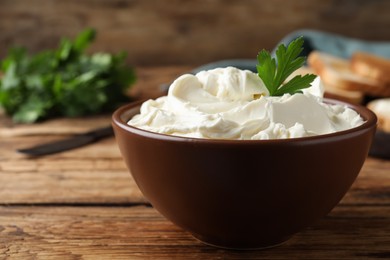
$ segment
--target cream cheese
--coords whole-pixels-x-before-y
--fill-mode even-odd
[[[320,79],[316,78],[311,87],[304,90],[302,94],[286,94],[280,97],[271,97],[258,75],[250,71],[229,67],[200,72],[195,75],[187,74],[181,76],[174,81],[169,89],[168,95],[154,100],[149,100],[143,103],[139,114],[133,117],[127,124],[149,131],[171,135],[189,137],[213,139],[252,140],[293,138],[326,134],[344,130],[359,126],[363,123],[363,119],[354,110],[342,105],[330,105],[322,102],[323,92]]]

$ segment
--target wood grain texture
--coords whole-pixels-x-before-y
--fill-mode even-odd
[[[139,190],[121,158],[114,137],[97,143],[74,150],[58,154],[35,159],[17,154],[14,149],[8,150],[10,157],[0,160],[0,184],[0,202],[8,204],[41,203],[68,203],[72,204],[77,203],[133,203],[146,202]]]
[[[60,118],[32,125],[13,125],[6,116],[2,115],[0,121],[0,204],[24,204],[28,203],[43,204],[98,204],[105,203],[114,204],[125,203],[129,204],[145,203],[146,201],[137,187],[122,159],[114,137],[70,151],[38,158],[33,158],[17,153],[15,150],[69,137],[71,133],[76,133],[93,128],[102,126],[110,123],[110,116],[69,119]],[[151,67],[138,69],[138,81],[131,90],[131,97],[139,99],[154,98],[163,94],[164,90],[160,86],[171,82],[179,75],[190,70],[189,66],[174,66],[172,67]]]
[[[0,159],[0,179],[5,180],[0,182],[0,202],[14,204],[37,203],[124,203],[142,203],[146,201],[139,190],[121,158],[114,139],[112,138],[79,149],[36,159],[32,159],[15,153],[14,149],[8,150],[8,159]],[[384,161],[372,158],[368,158],[359,176],[341,203],[350,204],[381,204],[390,205],[390,161]]]
[[[358,177],[345,197],[329,214],[295,236],[281,246],[261,251],[230,251],[207,246],[196,240],[189,234],[169,222],[147,203],[124,164],[114,138],[109,138],[88,146],[58,154],[37,158],[30,158],[14,152],[18,148],[22,148],[46,141],[61,139],[69,135],[49,134],[44,126],[42,134],[12,135],[8,139],[0,136],[0,259],[212,259],[390,259],[390,160],[387,161],[368,157]],[[182,73],[188,71],[191,67],[140,68],[138,82],[131,94],[139,98],[155,97],[162,94],[161,84],[169,82]],[[67,127],[76,127],[74,122],[66,121],[60,121]],[[0,117],[0,130],[10,126],[1,124],[5,119]],[[47,127],[62,127],[48,124]]]
[[[353,184],[349,191],[340,203],[353,204],[361,204],[366,205],[375,204],[380,204],[390,206],[390,160],[384,160],[368,157],[365,162],[362,169],[359,174],[356,180]]]
[[[112,1],[98,0],[70,0],[66,1],[46,0],[23,1],[19,0],[0,0],[0,57],[4,56],[8,48],[13,45],[23,45],[33,52],[56,46],[62,36],[72,37],[86,27],[95,27],[99,32],[98,38],[91,51],[103,51],[116,52],[125,49],[129,54],[129,62],[136,65],[181,64],[200,64],[220,59],[235,58],[253,58],[261,48],[273,48],[278,41],[287,34],[297,29],[308,28],[327,31],[364,39],[390,41],[389,29],[390,25],[390,2],[385,0],[366,1],[362,0],[301,0],[293,1],[275,0],[271,1],[261,0],[207,0],[185,1],[176,0],[164,1],[142,0],[116,0]]]
[[[207,246],[194,239],[190,234],[173,225],[151,207],[137,207],[0,207],[0,258],[15,259],[384,259],[390,257],[390,211],[389,207],[338,207],[328,216],[320,220],[282,245],[277,247],[261,251],[230,251]]]
[[[114,138],[110,138],[88,146],[61,153],[39,158],[30,158],[16,152],[17,149],[29,147],[47,141],[62,139],[66,135],[47,134],[48,132],[57,133],[59,129],[64,128],[68,129],[79,128],[80,124],[73,120],[59,120],[60,124],[44,123],[39,126],[42,132],[34,135],[16,136],[5,138],[0,138],[0,196],[0,203],[9,204],[25,204],[29,203],[42,204],[70,204],[79,203],[90,204],[109,203],[113,204],[126,203],[142,203],[146,202],[124,164]],[[390,204],[390,161],[368,158],[363,167],[357,179],[341,203],[346,204]],[[171,81],[179,75],[191,69],[185,66],[142,68],[138,70],[139,80],[133,90],[133,95],[139,98],[155,97],[162,94],[159,89],[160,85]],[[0,130],[9,126],[0,124]],[[4,117],[0,117],[0,121],[4,121]],[[13,126],[13,129],[18,129],[18,126]]]
[[[15,124],[10,117],[5,116],[0,113],[0,138],[7,138],[15,136],[38,135],[66,135],[82,133],[95,129],[108,126],[111,122],[111,114],[107,115],[102,115],[79,118],[62,118],[52,119],[42,122],[31,124]]]

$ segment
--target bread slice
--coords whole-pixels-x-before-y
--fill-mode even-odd
[[[354,72],[351,68],[350,60],[340,58],[332,55],[316,51],[310,53],[308,59],[308,63],[322,80],[325,84],[341,90],[352,91],[358,91],[371,96],[385,97],[390,96],[390,89],[381,81],[363,76]]]
[[[377,87],[380,83],[380,82],[359,75],[355,73],[351,70],[349,60],[344,59],[328,54],[316,51],[311,52],[308,58],[308,63],[318,75],[320,75],[323,81],[330,85],[335,86],[338,88],[346,90],[354,90],[363,91],[369,88]]]
[[[353,72],[362,76],[375,80],[382,82],[390,87],[390,60],[382,58],[378,56],[363,52],[356,52],[352,55],[351,62],[351,68]]]
[[[344,90],[328,84],[323,83],[324,90],[325,92],[324,96],[327,98],[330,98],[339,100],[355,104],[362,104],[365,96],[363,92],[359,91]]]
[[[364,97],[364,92],[354,89],[359,89],[356,85],[355,81],[349,80],[346,73],[342,74],[340,70],[344,71],[348,71],[348,61],[323,53],[317,51],[313,51],[308,57],[308,61],[309,69],[315,74],[321,77],[322,84],[324,88],[325,93],[325,97],[336,99],[344,101],[351,103],[359,104],[363,101]]]
[[[367,104],[367,107],[373,111],[377,116],[378,120],[378,129],[379,129],[385,132],[390,133],[390,98],[383,98],[381,99],[377,99],[372,101]]]

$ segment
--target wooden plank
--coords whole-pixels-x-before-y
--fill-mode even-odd
[[[0,57],[4,56],[11,45],[23,45],[33,52],[47,48],[54,48],[63,36],[72,37],[86,27],[94,27],[99,31],[98,38],[90,51],[104,51],[117,52],[125,49],[129,54],[128,61],[136,65],[177,64],[200,64],[220,59],[235,58],[254,58],[258,51],[263,48],[272,49],[283,36],[294,30],[308,27],[371,40],[390,40],[387,28],[390,26],[390,1],[352,1],[310,0],[290,1],[276,0],[270,1],[232,0],[227,3],[223,0],[204,1],[189,1],[185,3],[179,0],[164,1],[126,0],[115,1],[95,0],[71,0],[65,1],[45,0],[27,1],[1,0],[0,17]]]
[[[143,203],[145,200],[136,185],[124,164],[116,144],[114,138],[106,139],[94,144],[70,151],[39,158],[30,158],[17,153],[15,149],[27,147],[47,141],[65,138],[65,135],[45,135],[52,125],[39,135],[17,136],[0,139],[0,203],[7,204],[19,204],[34,203],[41,204],[60,203],[79,204],[92,203]],[[390,161],[368,158],[358,178],[341,203],[346,204],[379,204],[386,205],[390,204],[390,176],[389,172],[390,166]],[[189,70],[191,67],[177,66],[163,68],[158,67],[143,68],[139,70],[139,80],[132,93],[135,97],[155,97],[162,94],[158,86],[172,80],[179,75]],[[62,121],[65,126],[75,126],[74,121]],[[60,128],[61,123],[55,127]]]
[[[353,185],[341,202],[349,204],[351,203],[362,204],[383,204],[390,205],[390,160],[385,160],[374,158],[368,157],[364,164],[362,169]]]
[[[111,114],[103,115],[99,115],[86,117],[76,118],[62,118],[52,119],[42,122],[31,124],[17,124],[13,123],[10,117],[6,116],[0,114],[0,138],[4,139],[16,136],[37,135],[66,135],[83,133],[95,129],[109,126],[111,122]]]
[[[11,173],[2,173],[2,181],[0,185],[0,196],[1,204],[21,204],[30,203],[43,204],[64,203],[71,204],[112,203],[116,204],[137,203],[141,203],[146,202],[131,176],[127,171],[97,170],[89,170],[84,172],[76,171],[54,171],[43,174],[35,174],[23,173],[15,175]]]
[[[120,157],[120,153],[113,136],[95,143],[67,151],[51,155],[44,156],[36,158],[26,156],[26,155],[19,153],[15,150],[41,144],[44,142],[48,142],[57,140],[61,140],[70,136],[52,136],[48,135],[46,136],[17,137],[0,140],[1,149],[0,150],[0,162],[5,163],[8,161],[18,160],[23,161],[32,161],[39,160],[43,161],[47,159],[79,158],[116,158]],[[10,164],[15,164],[15,168],[17,166],[14,162],[10,162]]]
[[[61,118],[43,122],[37,125],[15,125],[10,123],[10,119],[3,116],[0,119],[0,133],[8,133],[0,137],[0,202],[5,204],[14,203],[20,204],[29,203],[143,203],[145,200],[125,166],[114,138],[108,138],[97,143],[61,153],[37,158],[30,158],[16,152],[17,149],[24,148],[50,141],[62,139],[68,137],[65,133],[77,133],[92,128],[102,126],[109,123],[109,116],[84,119],[67,119]],[[191,69],[185,66],[172,66],[170,67],[156,67],[142,68],[137,71],[138,81],[132,89],[130,94],[135,98],[154,98],[163,94],[164,90],[159,85],[170,83],[179,75]]]
[[[137,207],[0,207],[0,258],[15,259],[28,259],[32,258],[47,259],[168,259],[176,258],[181,259],[382,259],[390,257],[390,206],[344,207],[338,207],[328,216],[320,220],[282,245],[271,249],[254,251],[230,251],[207,246],[196,240],[188,233],[171,224],[151,207]]]
[[[10,143],[13,150],[1,151],[4,157],[0,156],[0,203],[123,203],[133,203],[146,202],[126,167],[121,157],[114,138],[110,138],[97,143],[74,150],[58,154],[35,158],[31,158],[15,153],[13,145],[21,142]],[[17,139],[34,140],[30,143],[23,142],[30,145],[43,137],[21,137]]]
[[[115,142],[114,137],[92,145],[75,150],[45,157],[33,159],[17,154],[13,151],[3,152],[8,156],[0,160],[0,203],[7,203],[130,203],[145,202],[145,200],[125,166]],[[368,158],[359,176],[341,203],[346,204],[377,204],[390,205],[390,200],[390,161]],[[21,139],[32,139],[25,137]]]

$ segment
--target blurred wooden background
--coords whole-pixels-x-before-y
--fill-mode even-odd
[[[125,49],[129,55],[128,62],[137,65],[198,64],[222,59],[233,58],[254,58],[259,50],[263,48],[272,49],[280,39],[292,31],[304,28],[317,29],[369,40],[390,41],[390,0],[296,0],[292,1],[280,0],[196,0],[192,1],[174,0],[159,1],[153,0],[26,0],[0,0],[0,58],[3,58],[10,46],[17,45],[25,46],[32,52],[56,46],[62,36],[73,37],[84,28],[91,27],[98,29],[98,37],[90,51],[103,51],[116,52]]]

